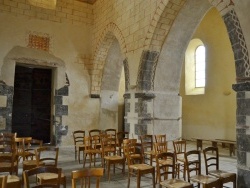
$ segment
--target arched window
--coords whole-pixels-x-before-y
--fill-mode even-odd
[[[206,63],[205,60],[205,47],[203,43],[200,39],[192,39],[189,44],[186,51],[185,56],[185,91],[186,95],[195,95],[204,94],[205,92],[206,77],[205,72]]]
[[[201,45],[197,47],[195,51],[195,85],[196,89],[198,87],[205,87],[205,47],[202,45]]]

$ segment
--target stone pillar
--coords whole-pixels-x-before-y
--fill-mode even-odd
[[[169,141],[171,141],[179,138],[182,137],[182,121],[181,117],[182,115],[181,111],[182,103],[182,97],[173,93],[157,93],[155,98],[154,101],[154,109],[153,107],[154,113],[154,126],[153,130],[154,134],[166,134],[168,142]],[[169,147],[172,147],[172,143],[170,142],[169,143]]]
[[[12,128],[12,114],[13,100],[14,88],[13,86],[9,86],[4,83],[5,82],[0,80],[0,132],[2,131],[11,132]]]
[[[156,96],[152,93],[135,92],[131,91],[130,93],[126,93],[124,96],[125,100],[125,131],[128,131],[130,135],[128,135],[132,138],[138,138],[139,135],[149,134],[153,134],[153,129],[152,131],[153,123],[153,98]]]
[[[250,174],[250,144],[249,146],[250,140],[250,82],[247,82],[243,83],[233,84],[233,88],[237,93],[237,106],[236,117],[237,123],[236,128],[237,150],[237,177],[237,187],[250,187],[250,178],[249,180]]]
[[[136,87],[130,87],[130,90],[126,92],[124,96],[125,100],[125,130],[130,133],[130,137],[134,138],[138,138],[139,135],[148,134],[165,134],[168,140],[170,141],[181,137],[181,97],[175,93],[158,92],[154,91],[154,78],[156,65],[158,60],[159,52],[145,50],[142,54],[140,62],[139,70]],[[169,147],[172,148],[172,143],[169,141]]]

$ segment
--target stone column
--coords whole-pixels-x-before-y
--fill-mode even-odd
[[[237,93],[237,106],[236,117],[237,123],[236,128],[237,150],[237,168],[238,172],[237,173],[237,187],[250,187],[250,178],[249,180],[250,174],[250,144],[249,146],[250,140],[250,82],[247,82],[243,83],[233,84],[233,88]]]
[[[173,140],[181,137],[181,97],[174,93],[160,92],[154,91],[154,81],[155,71],[158,59],[159,53],[160,52],[144,50],[142,54],[140,62],[139,71],[137,81],[137,85],[129,89],[124,96],[125,100],[125,130],[130,133],[130,137],[134,138],[138,138],[139,135],[148,134],[163,134],[167,135],[167,140]],[[170,142],[169,147],[172,147],[172,143]]]
[[[2,131],[11,132],[12,128],[12,116],[13,100],[14,88],[13,86],[9,86],[4,83],[5,82],[0,80],[0,132]]]

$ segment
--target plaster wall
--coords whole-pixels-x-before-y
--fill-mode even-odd
[[[5,59],[6,56],[11,49],[16,46],[27,47],[29,34],[42,35],[50,36],[50,52],[46,52],[42,51],[42,53],[52,54],[64,63],[65,72],[59,75],[56,82],[61,84],[55,85],[54,89],[58,89],[64,86],[65,83],[58,80],[65,80],[65,73],[67,73],[70,83],[68,96],[63,98],[63,105],[68,105],[68,115],[62,117],[62,125],[68,125],[68,131],[67,135],[62,137],[61,145],[72,145],[73,143],[71,132],[77,129],[81,129],[88,130],[94,128],[99,128],[98,121],[99,123],[99,111],[100,101],[97,99],[92,99],[89,97],[90,89],[90,78],[85,64],[87,64],[91,56],[91,49],[88,47],[91,46],[91,40],[90,33],[92,27],[86,24],[72,25],[72,23],[58,23],[47,20],[42,20],[34,18],[28,18],[25,16],[19,16],[17,17],[12,14],[6,13],[0,13],[0,59],[1,72],[3,70]],[[9,69],[4,69],[11,71],[2,73],[1,77],[3,77],[7,85],[14,86],[14,75],[15,61]],[[32,57],[36,59],[39,61],[39,57]]]
[[[193,38],[197,38],[201,39],[205,46],[206,50],[206,80],[205,95],[185,95],[185,83],[184,68],[182,71],[181,86],[180,91],[183,101],[182,109],[183,137],[189,139],[198,137],[199,138],[216,139],[220,138],[225,139],[236,140],[236,118],[235,114],[236,104],[236,93],[232,90],[232,86],[235,82],[235,70],[233,53],[226,29],[223,21],[217,10],[212,8],[205,16],[193,36]],[[216,25],[216,29],[213,29],[212,25]]]

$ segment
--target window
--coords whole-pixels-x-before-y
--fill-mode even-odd
[[[202,46],[198,46],[195,52],[195,87],[205,87],[205,48],[202,44]]]
[[[185,56],[185,91],[186,95],[195,95],[204,94],[205,92],[205,86],[206,82],[205,71],[206,64],[205,59],[205,47],[203,43],[200,39],[192,39],[189,44],[186,51]]]

